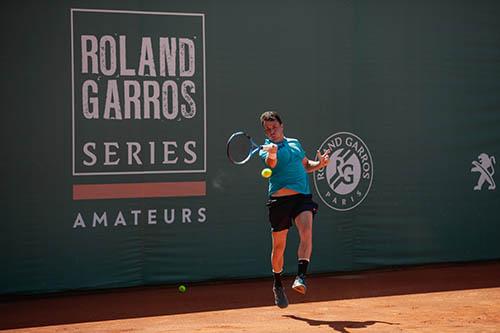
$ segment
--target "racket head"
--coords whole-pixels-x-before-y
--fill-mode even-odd
[[[226,149],[228,158],[233,164],[240,165],[245,163],[249,161],[253,154],[255,154],[260,148],[253,140],[251,137],[244,132],[240,131],[232,134],[228,140]]]

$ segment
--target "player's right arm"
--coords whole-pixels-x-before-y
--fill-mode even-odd
[[[278,148],[277,145],[271,143],[271,144],[265,146],[263,149],[267,151],[267,156],[265,160],[266,165],[270,167],[272,170],[277,164],[277,152]]]

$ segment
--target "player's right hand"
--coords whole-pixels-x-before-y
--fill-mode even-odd
[[[268,152],[270,154],[277,153],[278,147],[276,144],[270,143],[271,144],[263,145],[262,148],[263,150]]]

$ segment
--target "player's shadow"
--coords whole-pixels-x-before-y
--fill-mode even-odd
[[[346,329],[352,329],[367,328],[367,327],[378,323],[382,324],[393,325],[400,325],[397,323],[393,323],[381,321],[376,321],[372,320],[368,321],[331,321],[315,320],[301,317],[293,315],[282,315],[295,320],[303,321],[307,323],[311,326],[317,326],[326,325],[338,332],[345,333],[352,333]]]

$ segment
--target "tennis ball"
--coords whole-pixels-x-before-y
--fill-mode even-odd
[[[262,177],[267,178],[269,178],[272,174],[272,170],[269,168],[264,168],[261,172]]]
[[[180,285],[178,288],[178,290],[182,293],[186,292],[187,289],[185,285]]]

